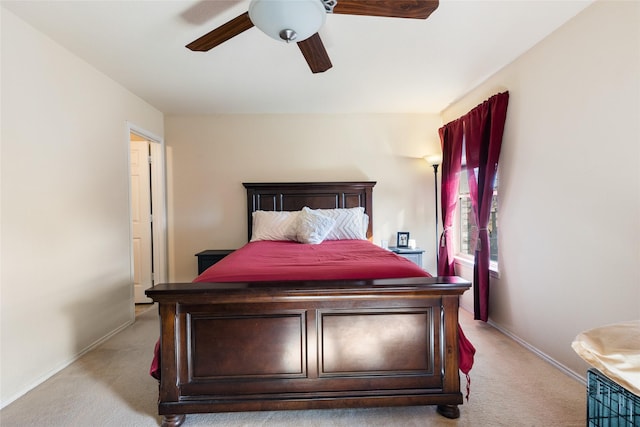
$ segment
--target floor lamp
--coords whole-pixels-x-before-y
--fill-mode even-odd
[[[442,156],[438,154],[434,155],[425,156],[425,160],[433,167],[434,174],[434,178],[435,210],[435,233],[436,247],[435,245],[436,253],[436,272],[438,267],[439,261],[439,247],[438,224],[438,185],[437,174],[439,165],[442,160]]]

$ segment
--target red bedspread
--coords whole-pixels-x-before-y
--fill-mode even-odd
[[[412,262],[365,240],[340,240],[336,241],[326,241],[320,244],[314,245],[282,241],[263,241],[251,242],[224,258],[197,277],[193,282],[234,282],[257,281],[372,279],[419,277],[430,276],[427,272]]]

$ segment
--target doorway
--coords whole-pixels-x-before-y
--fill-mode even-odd
[[[133,297],[135,304],[144,304],[154,302],[145,295],[144,291],[158,283],[166,281],[166,262],[167,258],[166,239],[166,211],[164,153],[162,140],[130,124],[128,129],[129,151],[130,214]]]

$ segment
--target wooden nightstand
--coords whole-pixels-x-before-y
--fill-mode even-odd
[[[422,256],[425,251],[423,249],[417,248],[414,249],[408,248],[389,247],[388,249],[397,254],[410,260],[416,264],[423,269],[423,263]]]
[[[200,274],[206,270],[207,268],[216,263],[235,250],[205,250],[195,254],[198,260],[198,274]]]

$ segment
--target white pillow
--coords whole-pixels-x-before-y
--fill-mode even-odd
[[[325,240],[346,240],[350,239],[363,240],[367,240],[366,233],[364,207],[356,207],[358,208],[328,209],[318,209],[317,212],[334,219],[336,223],[325,238]],[[368,227],[368,222],[366,224]]]
[[[252,217],[253,221],[251,242],[265,240],[285,240],[296,241],[298,211],[288,212],[290,211],[262,211],[258,210],[253,212]]]
[[[298,216],[297,231],[297,241],[301,243],[318,244],[322,242],[336,223],[335,219],[321,214],[307,207],[304,207]]]

